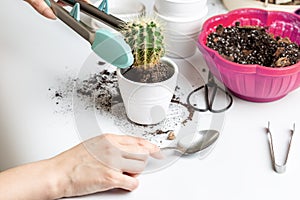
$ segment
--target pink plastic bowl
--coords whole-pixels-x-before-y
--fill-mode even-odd
[[[217,26],[221,24],[225,27],[234,26],[237,21],[241,22],[241,26],[247,25],[258,26],[268,26],[270,32],[276,36],[289,37],[291,41],[300,44],[300,17],[293,13],[278,11],[268,11],[260,9],[247,8],[234,10],[226,14],[214,16],[208,19],[204,22],[203,27],[198,39],[198,46],[203,55],[206,62],[211,72],[236,96],[249,101],[260,102],[268,102],[280,99],[300,85],[300,63],[290,66],[282,68],[271,68],[258,65],[248,65],[238,64],[227,60],[222,57],[215,51],[206,46],[206,39],[209,34],[215,31]]]

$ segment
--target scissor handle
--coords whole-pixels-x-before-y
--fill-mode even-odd
[[[204,112],[208,111],[209,109],[209,105],[208,107],[209,102],[208,97],[208,87],[206,83],[205,85],[203,85],[195,89],[190,93],[189,94],[187,97],[187,101],[188,105],[192,107],[195,111]],[[201,90],[202,89],[204,88],[205,96],[204,94],[205,98],[205,106],[202,110],[202,108],[195,107],[195,106],[191,104],[190,99],[193,94]]]
[[[227,110],[231,107],[233,103],[233,99],[231,95],[226,91],[215,83],[209,83],[211,84],[206,84],[199,87],[193,90],[187,97],[187,101],[188,105],[192,107],[195,111],[204,112],[209,111],[213,113],[219,113],[223,112]],[[225,108],[217,110],[213,109],[213,105],[215,98],[218,89],[223,92],[229,101],[229,103]],[[204,89],[204,93],[205,107],[203,108],[199,108],[193,105],[190,100],[191,96],[195,93],[201,90],[202,89]],[[209,87],[212,87],[213,89],[212,94],[209,100]]]
[[[212,97],[211,98],[209,102],[210,102],[209,106],[209,110],[214,113],[219,113],[223,112],[227,110],[232,106],[233,102],[233,97],[228,93],[230,92],[228,92],[219,86],[215,83],[214,84],[213,88],[214,88]],[[225,108],[218,110],[213,109],[212,107],[214,99],[215,99],[216,93],[218,89],[223,92],[229,101],[229,103]]]

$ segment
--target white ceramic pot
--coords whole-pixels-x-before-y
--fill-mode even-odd
[[[154,4],[157,10],[157,12],[165,16],[176,17],[193,17],[197,16],[201,17],[202,15],[202,11],[206,6],[207,0],[156,0]]]
[[[279,11],[293,12],[300,7],[298,6],[300,5],[284,5],[269,3],[266,7],[265,2],[264,2],[252,0],[222,0],[223,3],[226,8],[231,11],[232,10],[243,8],[257,8],[266,10]]]
[[[166,50],[166,54],[168,57],[177,58],[185,58],[190,57],[194,55],[197,49],[197,42],[198,32],[195,33],[190,35],[179,35],[181,34],[174,35],[170,35],[166,34],[165,37]]]
[[[128,21],[132,20],[145,15],[146,11],[146,8],[144,4],[137,0],[109,0],[108,3],[108,14],[111,14],[118,18],[123,20],[127,22]],[[90,26],[95,29],[104,28],[108,28],[108,26],[107,26],[101,22],[93,18],[90,18]],[[98,7],[99,6],[101,1],[97,1],[97,2],[93,4]]]
[[[163,57],[160,61],[174,68],[174,72],[173,76],[169,79],[162,82],[154,83],[145,83],[135,82],[128,79],[123,76],[120,69],[117,70],[117,74],[119,87],[125,108],[127,116],[130,120],[136,123],[145,125],[156,124],[164,120],[168,111],[171,100],[177,83],[178,69],[177,65],[170,58]]]
[[[205,17],[207,14],[208,10],[207,6],[206,6],[201,9],[201,15],[197,16],[189,17],[185,17],[179,18],[162,15],[163,14],[158,13],[157,8],[153,7],[153,13],[156,18],[161,22],[164,27],[166,33],[168,34],[172,34],[176,35],[176,33],[184,34],[185,35],[189,35],[193,34],[197,32],[199,33],[202,27]]]

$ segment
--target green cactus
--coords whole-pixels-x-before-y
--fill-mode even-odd
[[[137,68],[142,68],[146,69],[154,66],[159,63],[161,57],[163,57],[165,52],[164,39],[162,28],[154,19],[140,18],[133,21],[127,23],[123,28],[121,32],[125,38],[125,41],[128,43],[132,50],[134,58],[134,62],[133,66]]]

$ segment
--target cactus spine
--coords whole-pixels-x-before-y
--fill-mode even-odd
[[[165,51],[164,42],[164,38],[161,26],[154,19],[140,18],[134,21],[129,22],[125,25],[121,32],[125,38],[125,40],[129,45],[131,47],[134,58],[134,62],[133,66],[137,68],[142,68],[146,69],[155,66],[160,60],[160,58],[164,56]]]

